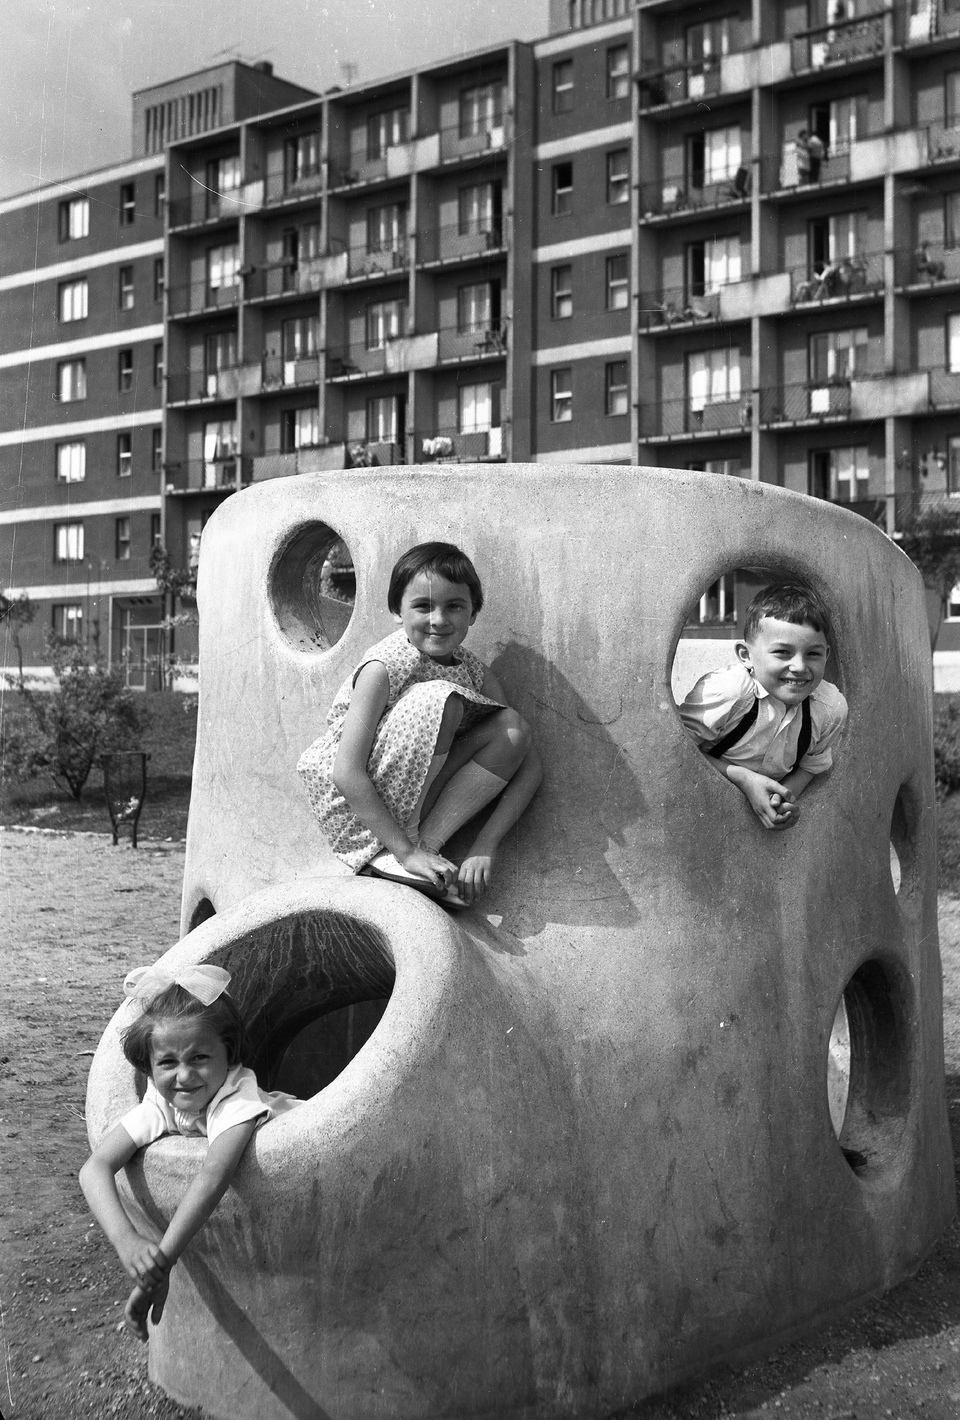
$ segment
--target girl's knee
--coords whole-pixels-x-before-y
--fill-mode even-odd
[[[529,725],[519,713],[510,707],[500,711],[497,717],[497,724],[498,733],[516,754],[522,759],[526,754],[531,746],[532,736]]]

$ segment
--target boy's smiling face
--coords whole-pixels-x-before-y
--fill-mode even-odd
[[[823,679],[829,654],[829,648],[825,635],[811,625],[788,622],[764,616],[752,641],[737,642],[737,655],[766,692],[789,708],[800,704],[811,695]]]

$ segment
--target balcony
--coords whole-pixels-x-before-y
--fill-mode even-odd
[[[263,180],[258,180],[244,185],[228,192],[218,193],[199,184],[187,199],[173,199],[168,204],[168,222],[171,229],[205,226],[223,222],[233,222],[246,213],[258,210],[264,205],[265,190]]]
[[[240,298],[241,280],[238,272],[232,283],[227,278],[223,284],[213,285],[206,280],[168,287],[168,312],[171,317],[220,311],[237,305]]]
[[[167,403],[171,405],[178,404],[223,401],[236,399],[239,370],[237,366],[224,366],[217,370],[208,371],[201,369],[169,373],[167,380]]]
[[[701,296],[691,296],[685,287],[666,289],[657,294],[650,293],[642,294],[639,303],[638,318],[640,329],[650,331],[717,323],[720,318],[720,296],[717,290]]]
[[[320,360],[317,354],[296,358],[286,358],[272,354],[265,354],[260,362],[245,368],[252,376],[252,382],[258,384],[260,393],[271,393],[318,385],[320,376]]]
[[[209,460],[195,460],[182,463],[171,463],[164,466],[165,488],[166,493],[173,496],[207,492],[234,492],[238,485],[238,474],[241,487],[252,481],[252,459],[247,457],[231,456]]]
[[[438,336],[435,331],[423,334],[392,337],[373,347],[361,342],[327,347],[327,378],[333,381],[350,380],[371,375],[402,374],[411,370],[433,368],[438,362]]]
[[[884,291],[884,253],[880,251],[851,257],[845,257],[822,264],[820,271],[812,270],[808,263],[791,269],[791,300],[794,307],[846,302],[864,297],[875,297]]]
[[[794,75],[835,65],[848,65],[857,60],[866,60],[882,55],[885,43],[885,22],[883,12],[872,15],[844,21],[837,21],[827,26],[803,32],[791,37],[791,67]]]
[[[897,288],[916,293],[960,283],[960,247],[946,246],[942,243],[923,241],[914,249],[898,249],[895,254],[895,283]]]
[[[418,266],[434,265],[472,260],[486,256],[498,255],[506,251],[503,224],[491,221],[490,225],[463,232],[458,225],[429,229],[416,234],[416,258]]]
[[[446,464],[469,462],[500,461],[505,457],[504,431],[501,425],[485,430],[464,432],[454,428],[440,428],[427,433],[420,432],[413,435],[414,461],[425,463]]]
[[[760,389],[760,426],[771,426],[816,423],[832,420],[848,420],[851,416],[851,382],[838,380],[819,383],[804,383],[775,386]]]
[[[724,54],[702,56],[697,60],[680,61],[644,71],[637,75],[640,112],[658,108],[673,108],[679,105],[698,102],[726,93],[740,92],[749,87],[749,79],[742,64],[734,66],[727,62],[729,56],[745,54],[752,46],[751,26],[746,22],[734,22],[729,48]]]
[[[355,279],[386,276],[402,271],[408,267],[410,260],[409,244],[406,237],[397,237],[393,243],[371,251],[366,247],[350,247],[347,252],[347,278],[351,280]]]
[[[456,326],[441,327],[438,332],[439,340],[438,358],[440,363],[474,361],[487,358],[505,357],[508,346],[508,324],[504,321],[491,325],[477,325],[463,329]]]
[[[749,391],[735,397],[720,397],[702,400],[690,397],[663,401],[652,404],[641,403],[639,408],[640,441],[647,441],[685,437],[728,435],[741,435],[749,431],[751,425],[754,395]]]
[[[943,368],[937,368],[927,371],[929,382],[928,397],[931,408],[937,411],[960,408],[960,373]]]
[[[682,177],[664,177],[661,181],[640,184],[640,205],[641,219],[689,214],[699,211],[711,211],[719,207],[745,204],[750,199],[751,175],[749,167],[741,166],[728,174],[718,175],[714,182],[704,178],[688,181]]]
[[[917,5],[908,0],[897,0],[895,7],[895,44],[903,46],[910,46],[930,43],[936,40],[960,35],[960,10],[946,12],[942,0],[931,0],[925,5]]]
[[[396,439],[392,441],[384,440],[350,441],[346,444],[347,468],[358,468],[402,465],[407,462],[403,443]]]
[[[322,164],[315,169],[295,177],[287,172],[272,173],[267,176],[264,185],[264,206],[274,206],[316,200],[326,186],[326,166]]]
[[[509,139],[509,115],[494,113],[488,118],[463,126],[459,124],[443,126],[439,132],[439,159],[442,164],[471,159],[475,160],[505,152]]]

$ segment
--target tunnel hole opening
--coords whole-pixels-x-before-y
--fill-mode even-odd
[[[282,1089],[301,1098],[310,1098],[328,1085],[355,1058],[379,1026],[393,990],[395,969],[386,939],[376,929],[344,913],[329,909],[294,914],[257,927],[209,959],[231,971],[231,991],[246,1025],[252,1049],[248,1061],[263,1089]]]
[[[189,930],[191,931],[216,915],[216,910],[208,897],[203,896],[195,907],[189,920]]]
[[[351,552],[339,534],[325,523],[317,521],[306,524],[295,530],[279,551],[269,576],[269,597],[276,622],[288,643],[298,651],[314,652],[328,650],[339,641],[348,626],[356,600],[356,575]]]
[[[832,1127],[846,1162],[856,1175],[869,1178],[891,1165],[899,1149],[909,1105],[909,1078],[905,999],[907,983],[900,973],[875,958],[861,965],[847,983],[835,1015],[828,1048],[827,1071],[827,1093]]]
[[[902,784],[898,792],[891,817],[890,840],[890,869],[895,893],[900,898],[909,896],[917,887],[918,865],[918,809],[916,797],[910,785]]]

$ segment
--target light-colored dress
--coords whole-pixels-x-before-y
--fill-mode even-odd
[[[201,1115],[189,1115],[177,1110],[159,1094],[152,1081],[148,1081],[143,1100],[120,1119],[119,1123],[124,1127],[138,1147],[144,1147],[167,1134],[177,1134],[206,1137],[210,1143],[223,1131],[235,1125],[255,1120],[258,1126],[298,1106],[303,1101],[283,1092],[261,1090],[252,1069],[239,1065],[230,1069],[222,1086]]]
[[[480,694],[485,668],[473,653],[460,646],[451,664],[441,664],[414,648],[402,628],[371,648],[338,691],[328,714],[326,732],[302,753],[297,767],[319,825],[334,853],[356,872],[385,847],[359,820],[333,782],[332,771],[357,676],[364,665],[374,661],[384,665],[390,682],[387,704],[376,729],[366,771],[397,824],[405,828],[416,810],[434,752],[445,705],[450,695],[460,695],[468,704],[457,734],[462,734],[478,719],[503,705]]]

